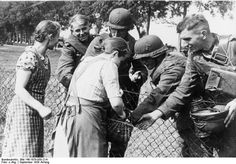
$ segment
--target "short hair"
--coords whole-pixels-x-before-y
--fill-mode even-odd
[[[72,18],[71,16],[69,23],[71,27],[73,23],[76,22],[80,22],[82,26],[83,25],[87,25],[90,24],[90,20],[87,16],[80,14],[75,14]]]
[[[60,33],[60,27],[61,27],[59,23],[55,21],[48,20],[44,20],[40,22],[36,27],[34,33],[34,39],[39,42],[43,42],[46,38],[47,35],[52,34],[52,37],[54,37],[58,34]]]
[[[196,29],[200,27],[201,27],[206,30],[208,31],[206,32],[210,32],[210,30],[208,22],[202,14],[193,14],[189,16],[186,16],[183,20],[179,22],[176,29],[177,31],[177,33],[181,33],[182,31],[186,29],[189,30]]]
[[[103,47],[105,53],[111,53],[115,51],[118,51],[119,52],[118,56],[121,57],[119,56],[124,56],[125,54],[129,54],[130,52],[129,46],[123,38],[119,37],[114,37],[112,38],[108,38],[104,40]]]

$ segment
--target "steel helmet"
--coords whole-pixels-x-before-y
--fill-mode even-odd
[[[131,18],[131,14],[128,9],[122,8],[117,8],[113,10],[112,10],[109,16],[109,22],[106,24],[110,27],[116,29],[125,29],[129,30],[133,28],[133,24],[134,22],[132,16]]]
[[[225,129],[224,121],[229,111],[227,110],[225,110],[225,105],[216,105],[212,107],[203,108],[200,110],[192,112],[190,112],[190,115],[196,127],[201,134],[206,135],[201,137],[205,137],[213,133],[218,133]]]
[[[148,57],[154,58],[157,57],[162,54],[168,50],[167,46],[165,46],[159,37],[154,35],[147,35],[143,37],[136,41],[134,48],[135,54],[133,58],[135,59],[139,59],[143,58]]]

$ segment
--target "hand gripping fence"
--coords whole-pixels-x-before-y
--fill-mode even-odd
[[[165,121],[160,119],[155,122],[151,127],[146,130],[140,130],[129,123],[123,122],[116,120],[110,119],[110,122],[116,122],[115,124],[111,123],[108,127],[110,129],[117,129],[117,126],[125,131],[119,131],[116,133],[122,133],[125,139],[129,139],[128,145],[125,153],[125,157],[178,157],[189,156],[196,157],[217,156],[217,150],[213,149],[208,144],[212,139],[203,140],[195,135],[194,128],[185,124],[185,128],[184,131],[175,119],[171,118]],[[51,134],[55,128],[56,122],[56,115],[62,108],[64,103],[66,92],[65,88],[59,83],[57,79],[55,74],[52,74],[46,90],[45,105],[49,106],[53,110],[52,117],[44,123],[45,127],[45,141],[44,150],[45,156],[49,156],[48,151],[51,143]],[[15,79],[15,70],[7,70],[3,68],[0,68],[1,73],[0,78],[0,102],[0,119],[1,123],[0,130],[0,146],[2,146],[2,142],[4,137],[3,130],[4,132],[5,121],[7,106],[11,100],[14,95]],[[150,86],[148,82],[146,82],[141,89],[141,92],[135,94],[139,94],[139,102],[142,102],[146,96],[150,93]],[[127,88],[122,90],[128,94],[131,93]]]

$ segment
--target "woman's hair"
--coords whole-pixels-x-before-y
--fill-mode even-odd
[[[60,27],[61,27],[59,23],[55,21],[48,20],[44,20],[40,22],[35,29],[34,34],[34,39],[39,42],[43,42],[46,38],[46,36],[52,34],[52,37],[55,37],[60,31]]]

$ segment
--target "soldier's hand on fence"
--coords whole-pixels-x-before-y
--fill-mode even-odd
[[[162,112],[158,110],[156,110],[150,113],[145,114],[139,119],[137,127],[142,130],[146,130],[148,128],[153,125],[154,122],[162,116]]]
[[[39,113],[42,118],[46,120],[50,118],[52,114],[52,110],[48,107],[45,107],[45,105],[39,112]]]
[[[137,82],[137,80],[140,80],[142,78],[141,71],[137,71],[133,74],[129,74],[129,77],[132,82]]]
[[[236,99],[233,100],[226,105],[225,110],[229,110],[228,114],[224,121],[226,129],[228,127],[231,122],[235,119],[236,115]]]

